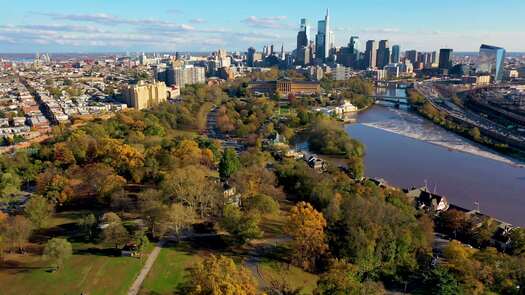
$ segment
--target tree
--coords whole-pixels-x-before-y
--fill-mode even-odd
[[[469,134],[473,139],[474,140],[478,142],[481,141],[481,135],[480,131],[478,127],[473,127],[469,132]]]
[[[41,196],[34,196],[27,202],[25,207],[24,212],[27,217],[32,223],[35,229],[40,229],[46,225],[49,219],[52,215],[54,210],[53,205],[45,198]]]
[[[260,215],[254,212],[250,212],[246,213],[241,211],[235,204],[229,204],[224,207],[223,216],[220,222],[221,226],[228,232],[236,238],[239,242],[243,243],[250,239],[258,238],[263,235],[260,229],[259,230]]]
[[[93,234],[94,228],[96,224],[96,219],[95,214],[91,213],[86,215],[81,219],[80,225],[83,231],[89,240],[93,239]]]
[[[0,194],[4,196],[13,194],[19,191],[21,183],[22,182],[20,178],[16,173],[12,172],[4,172],[6,173],[1,173],[0,180]]]
[[[251,275],[250,271],[242,266],[237,266],[231,258],[211,255],[202,261],[197,263],[194,267],[190,268],[186,285],[183,289],[183,294],[194,295],[207,295],[211,294],[218,295],[253,295],[257,294],[257,289],[255,281]]]
[[[317,260],[327,251],[328,247],[326,243],[325,229],[327,224],[323,214],[314,209],[309,203],[304,202],[300,202],[290,210],[290,216],[286,227],[288,232],[292,239],[292,244],[293,258],[294,262],[303,268],[310,271],[315,270]]]
[[[140,255],[141,258],[141,260],[150,244],[150,242],[147,236],[142,232],[137,238],[136,241],[137,249]]]
[[[44,259],[50,260],[53,264],[53,265],[58,271],[63,265],[65,260],[72,256],[72,245],[66,239],[58,238],[54,238],[49,240],[46,245],[44,249],[43,255]]]
[[[208,178],[211,174],[211,171],[202,166],[188,166],[176,170],[166,175],[163,182],[161,184],[162,189],[168,197],[175,201],[181,202],[184,205],[194,209],[203,217],[211,213],[215,213],[222,204],[222,195],[218,191],[217,185]]]
[[[16,247],[21,252],[23,251],[24,245],[28,240],[31,234],[32,228],[32,224],[28,219],[21,215],[17,215],[15,216],[11,216],[7,219],[4,230],[4,237],[8,246],[12,247]]]
[[[219,164],[219,173],[222,179],[227,179],[237,171],[238,171],[241,165],[240,162],[239,158],[236,153],[235,150],[229,148],[224,151],[224,152]]]
[[[328,271],[320,276],[315,293],[317,295],[360,295],[361,293],[362,286],[358,276],[356,267],[342,260],[336,260],[332,262]]]
[[[113,222],[115,223],[110,223],[107,227],[103,229],[102,233],[103,241],[108,244],[113,244],[116,250],[118,249],[127,243],[131,239],[128,232],[121,222]]]
[[[432,294],[441,295],[452,295],[461,294],[458,282],[452,273],[444,267],[440,266],[435,268],[427,275],[426,274],[425,282],[428,287],[432,292]]]
[[[194,209],[185,206],[180,203],[175,203],[170,206],[168,214],[168,218],[167,222],[168,224],[168,228],[172,230],[176,236],[177,240],[182,232],[182,231],[186,229],[191,226],[195,222],[197,218],[197,214],[196,214]]]
[[[510,253],[513,255],[520,255],[524,253],[525,253],[525,229],[523,228],[516,228],[511,231],[510,236]]]
[[[279,210],[279,203],[270,196],[262,194],[257,194],[247,200],[246,208],[248,208],[248,210],[254,210],[262,214],[274,214],[278,212]]]
[[[456,210],[447,210],[439,216],[438,223],[439,226],[445,233],[453,235],[454,238],[456,238],[458,234],[463,234],[463,230],[466,224],[467,220],[467,216],[463,212]]]

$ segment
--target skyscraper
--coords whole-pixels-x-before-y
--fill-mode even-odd
[[[300,29],[297,36],[297,47],[295,47],[299,50],[300,48],[308,46],[309,42],[309,27],[307,24],[307,20],[303,18],[302,20],[301,18],[301,24]]]
[[[253,67],[255,63],[255,59],[256,49],[252,47],[250,47],[249,49],[248,47],[247,58],[247,64],[249,67]]]
[[[390,50],[388,40],[381,40],[379,43],[379,47],[377,50],[377,66],[381,69],[390,63]]]
[[[493,78],[495,82],[501,82],[503,78],[504,66],[504,61],[506,52],[504,48],[483,44],[482,44],[480,48],[479,55],[479,59],[477,64],[476,73],[485,74],[490,74]]]
[[[357,36],[351,36],[349,44],[350,49],[355,53],[359,51],[359,37]]]
[[[405,52],[405,59],[408,60],[413,64],[417,62],[417,51],[415,50],[409,50]]]
[[[439,69],[451,69],[452,67],[452,57],[453,49],[440,49],[439,54]]]
[[[370,68],[374,68],[376,67],[377,57],[377,42],[374,40],[368,40],[366,44],[365,59],[365,61],[366,67]]]
[[[322,60],[326,60],[329,56],[331,47],[333,44],[332,37],[334,36],[330,30],[330,22],[329,11],[327,10],[324,20],[320,20],[318,23],[318,32],[316,36],[316,57]]]
[[[393,63],[399,63],[400,61],[400,46],[398,45],[394,45],[392,46],[391,61]]]

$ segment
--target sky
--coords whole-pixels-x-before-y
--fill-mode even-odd
[[[525,51],[525,0],[337,0],[266,0],[262,1],[236,0],[212,1],[208,0],[30,0],[0,0],[0,53],[64,52],[72,53],[103,52],[141,52],[210,51],[223,48],[229,51],[244,51],[251,46],[261,49],[264,44],[274,44],[278,49],[283,43],[286,50],[294,50],[300,18],[307,18],[311,27],[313,36],[317,29],[317,21],[324,17],[325,11],[329,8],[336,46],[346,45],[351,35],[358,35],[362,43],[370,39],[388,39],[391,44],[400,44],[403,50],[412,49],[430,51],[445,47],[460,51],[478,51],[481,42],[503,47],[510,51]]]

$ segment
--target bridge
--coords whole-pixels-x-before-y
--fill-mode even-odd
[[[391,81],[375,81],[374,83],[376,87],[381,87],[386,88],[395,87],[399,89],[403,89],[412,88],[414,84],[414,81],[412,80],[393,80]]]
[[[393,103],[397,105],[409,105],[407,98],[398,97],[394,96],[382,95],[373,95],[375,96],[370,96],[376,101],[381,101],[386,102]]]

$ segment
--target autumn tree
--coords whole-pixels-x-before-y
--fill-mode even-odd
[[[292,243],[293,259],[296,264],[307,270],[315,270],[318,259],[328,250],[324,229],[328,226],[323,214],[314,209],[309,203],[304,202],[300,202],[290,210],[290,216],[286,228],[288,233],[292,239]]]
[[[208,294],[225,295],[231,294],[240,295],[253,295],[257,294],[257,287],[254,279],[249,270],[242,266],[237,266],[231,258],[211,255],[202,261],[197,262],[195,266],[189,269],[186,286],[182,289],[184,294],[193,295],[210,295]]]
[[[33,196],[26,204],[24,208],[24,212],[26,216],[32,223],[35,229],[39,229],[45,226],[52,215],[54,210],[52,204],[45,198],[41,196]]]
[[[46,245],[44,249],[43,255],[44,259],[51,261],[54,267],[58,270],[63,266],[65,260],[72,256],[72,245],[66,239],[58,238],[54,238],[49,240]]]
[[[235,150],[229,148],[224,151],[224,152],[219,164],[219,173],[222,179],[227,179],[237,171],[240,167],[241,166],[239,158],[236,153]]]
[[[1,195],[5,196],[8,195],[13,194],[19,191],[22,181],[18,175],[14,172],[8,171],[10,172],[0,172],[0,191]]]
[[[333,260],[329,269],[329,270],[321,275],[317,283],[317,287],[315,291],[315,295],[353,295],[351,294],[359,295],[362,288],[358,275],[358,268],[352,265],[343,260]]]
[[[114,245],[115,249],[117,249],[127,243],[130,239],[129,233],[123,225],[120,218],[115,213],[109,212],[104,215],[102,219],[105,224],[103,229],[101,233],[102,234],[102,238],[105,243]]]
[[[21,253],[24,249],[24,246],[27,242],[31,234],[32,230],[32,225],[30,220],[21,215],[17,215],[15,216],[10,216],[6,221],[3,234],[5,240],[7,245],[11,248],[17,248]]]
[[[193,224],[194,224],[197,218],[197,215],[194,209],[183,205],[180,203],[173,203],[169,208],[168,216],[166,221],[169,229],[173,232],[178,239],[183,231],[188,228]]]
[[[202,166],[188,166],[176,170],[166,175],[163,182],[161,183],[162,191],[174,201],[180,202],[184,205],[194,209],[203,217],[217,211],[217,210],[222,204],[222,195],[218,192],[218,188],[216,183],[209,179],[211,171]]]

